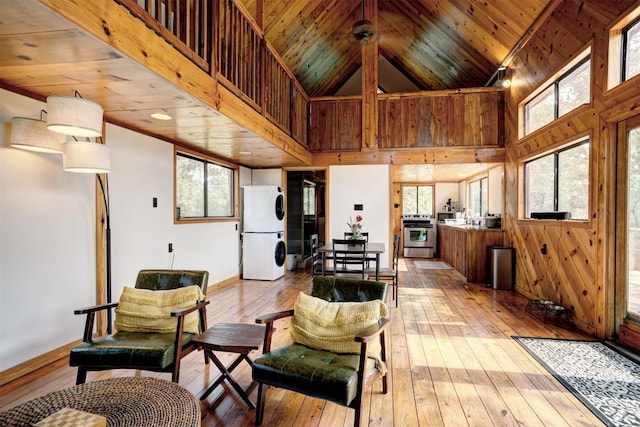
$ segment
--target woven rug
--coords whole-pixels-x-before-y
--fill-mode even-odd
[[[135,426],[156,427],[183,427],[200,425],[200,407],[198,401],[189,391],[175,383],[160,379],[145,377],[122,377],[86,383],[51,393],[24,403],[4,412],[0,412],[0,426],[27,427],[66,407],[106,417],[108,427],[131,427]]]
[[[414,261],[415,268],[422,269],[438,270],[447,269],[451,269],[451,268],[447,263],[438,261]]]
[[[512,337],[523,347],[608,426],[640,426],[640,365],[600,342],[518,337]]]

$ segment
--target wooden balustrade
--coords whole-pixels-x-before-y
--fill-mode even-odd
[[[211,13],[210,8],[212,2],[208,0],[115,0],[126,8],[133,14],[164,38],[189,59],[206,71],[211,69],[210,62],[212,38],[210,17]]]
[[[263,32],[239,2],[232,0],[116,0],[201,68],[217,78],[220,83],[303,145],[307,146],[307,137],[309,98],[277,54],[264,40]]]

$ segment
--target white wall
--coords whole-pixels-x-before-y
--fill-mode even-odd
[[[81,338],[84,318],[74,315],[72,310],[95,303],[95,210],[94,175],[64,173],[60,155],[37,154],[9,147],[9,122],[13,116],[38,117],[38,111],[46,105],[0,89],[0,120],[4,130],[0,140],[0,328],[0,371]],[[109,175],[111,207],[113,296],[117,301],[123,286],[134,284],[138,270],[145,268],[169,268],[172,260],[168,251],[168,243],[174,243],[173,269],[202,269],[210,271],[210,285],[239,275],[240,255],[238,222],[173,224],[173,148],[171,144],[111,125],[106,125],[105,140],[111,151],[112,171]],[[152,208],[152,197],[158,197],[158,208]],[[247,181],[247,169],[240,178]]]
[[[369,241],[385,242],[385,252],[381,257],[381,266],[387,266],[389,261],[390,209],[390,169],[388,165],[361,165],[357,166],[330,166],[328,172],[328,235],[332,238],[344,238],[344,232],[349,231],[347,224],[350,217],[354,220],[356,215],[360,214],[363,218],[363,231],[369,232]],[[363,204],[363,211],[354,211],[354,204]]]
[[[458,201],[458,207],[460,203],[459,198],[459,187],[458,183],[435,183],[435,213],[443,211],[443,207],[447,202],[449,198],[453,201]]]

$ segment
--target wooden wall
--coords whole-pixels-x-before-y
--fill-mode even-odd
[[[615,129],[613,110],[616,120],[632,114],[633,109],[638,107],[640,92],[638,78],[623,90],[606,92],[607,48],[609,27],[636,2],[631,0],[610,1],[606,2],[567,0],[560,4],[533,35],[521,51],[514,56],[510,68],[512,75],[512,88],[505,93],[505,139],[506,157],[505,180],[505,210],[506,242],[516,248],[516,290],[531,298],[540,298],[554,300],[571,309],[574,321],[578,327],[601,338],[609,337],[614,333],[612,288],[614,284],[610,250],[613,218],[607,216],[614,183],[609,178],[613,160],[607,157],[611,144],[615,144],[615,135],[609,129]],[[521,219],[521,167],[522,161],[586,135],[592,140],[591,169],[590,219],[586,221],[541,221]],[[592,76],[592,104],[583,106],[526,137],[518,138],[518,113],[519,103],[588,46],[591,46]],[[547,254],[541,254],[541,247],[547,244]],[[622,112],[619,105],[627,105]],[[616,103],[610,100],[615,95]]]
[[[493,88],[480,88],[443,91],[435,91],[404,94],[378,95],[378,123],[372,125],[377,126],[378,138],[378,150],[390,150],[411,148],[490,147],[502,147],[504,138],[503,113],[503,94],[501,89]],[[362,114],[362,101],[360,97],[351,98],[321,98],[311,99],[309,149],[314,152],[331,151],[360,151],[362,145],[362,123],[358,122]]]

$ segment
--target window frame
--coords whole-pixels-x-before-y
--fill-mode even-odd
[[[434,217],[436,212],[435,201],[435,184],[431,183],[427,184],[423,183],[402,183],[400,190],[401,198],[401,202],[402,215],[412,215],[410,214],[405,214],[404,209],[404,187],[416,187],[414,188],[422,187],[431,187],[431,204],[432,212],[423,214],[417,213],[419,215],[429,215],[430,217]],[[418,206],[419,198],[416,202],[416,206]]]
[[[534,156],[521,160],[519,168],[520,183],[519,187],[520,210],[518,217],[518,221],[529,221],[539,223],[546,220],[533,219],[527,215],[528,207],[527,196],[528,192],[527,185],[527,179],[525,170],[528,163],[535,161],[550,155],[554,155],[554,211],[558,211],[558,195],[559,189],[558,178],[559,174],[558,167],[558,155],[563,152],[584,144],[589,144],[588,172],[587,205],[587,218],[574,218],[567,220],[550,220],[551,223],[563,223],[570,222],[573,224],[583,224],[588,227],[592,219],[590,213],[592,210],[592,202],[593,198],[592,193],[594,189],[593,182],[593,139],[591,134],[580,136],[544,152]]]
[[[173,212],[174,224],[196,223],[209,222],[227,222],[239,220],[239,167],[232,163],[221,160],[217,158],[194,151],[183,148],[174,147],[174,168],[173,185],[174,189]],[[209,164],[222,167],[230,170],[232,174],[231,202],[232,210],[232,214],[228,216],[178,217],[177,209],[178,207],[178,198],[177,169],[179,156],[182,156],[204,162],[205,168]],[[207,196],[206,189],[207,181],[205,176],[204,186],[205,194],[205,207]]]
[[[543,129],[553,123],[560,118],[576,110],[582,106],[591,104],[593,99],[592,87],[593,75],[593,64],[591,60],[591,49],[588,48],[572,62],[565,67],[558,73],[548,80],[539,88],[523,101],[521,109],[523,118],[521,127],[522,137],[528,136]],[[560,93],[559,88],[561,83],[571,77],[571,75],[587,62],[589,62],[589,96],[587,102],[582,103],[560,115]],[[554,104],[553,109],[553,118],[547,123],[533,130],[528,130],[530,119],[530,112],[528,107],[537,100],[540,96],[552,88],[552,96]]]
[[[615,23],[610,28],[608,38],[608,59],[606,64],[607,68],[607,92],[617,88],[626,86],[633,83],[626,83],[640,78],[640,74],[634,76],[629,79],[624,80],[623,77],[625,72],[624,68],[625,66],[623,57],[626,53],[625,41],[623,35],[631,27],[640,20],[640,6],[637,6],[624,15]]]

